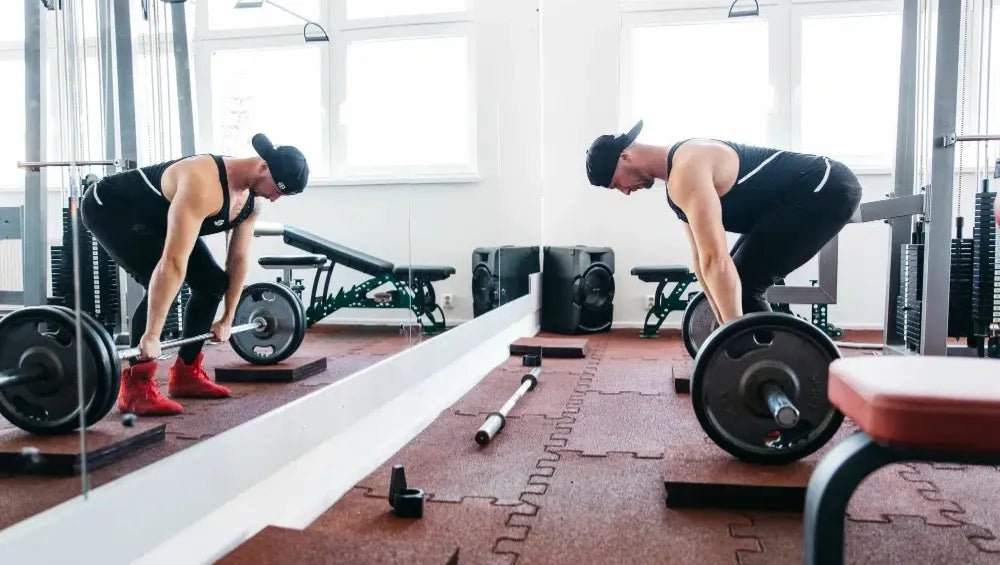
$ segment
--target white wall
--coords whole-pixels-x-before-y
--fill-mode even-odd
[[[475,1],[475,41],[479,177],[476,183],[343,186],[311,185],[304,196],[286,198],[268,207],[261,220],[290,224],[397,264],[449,265],[458,270],[450,279],[434,284],[438,294],[453,293],[455,308],[445,312],[449,323],[472,319],[471,256],[476,247],[507,245],[540,245],[540,157],[538,23],[537,0]],[[368,320],[397,321],[413,319],[409,312],[401,310],[344,310],[328,317],[326,321]],[[254,255],[300,253],[274,238],[261,238],[254,243]],[[365,280],[367,276],[346,269],[336,276],[336,269],[331,291]],[[265,271],[255,266],[249,277],[258,280],[279,275],[277,271]],[[213,249],[222,257],[223,239],[213,237]]]

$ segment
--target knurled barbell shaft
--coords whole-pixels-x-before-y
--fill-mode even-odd
[[[160,346],[161,350],[174,349],[186,345],[205,341],[214,337],[213,333],[209,332],[194,336],[163,342]],[[253,322],[232,327],[230,333],[232,334],[261,329],[267,325],[263,319],[257,318]],[[141,353],[141,349],[137,346],[132,348],[118,350],[117,355],[122,360],[138,357]]]
[[[23,369],[18,368],[0,371],[0,388],[17,385],[36,380],[44,380],[47,374],[43,365],[33,365]],[[188,344],[207,340],[215,336],[212,332],[199,335],[161,343],[161,350],[171,349]],[[232,327],[231,334],[260,329],[267,325],[263,319],[258,318],[254,322]],[[139,356],[141,352],[140,347],[118,350],[117,355],[122,360]]]
[[[788,398],[779,386],[772,382],[768,381],[761,386],[761,395],[767,405],[770,412],[776,423],[783,428],[791,428],[798,424],[799,418],[799,411]]]

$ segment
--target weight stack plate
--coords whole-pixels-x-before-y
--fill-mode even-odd
[[[973,263],[973,247],[974,239],[952,239],[948,331],[948,337],[963,338],[973,335],[972,320],[972,285]]]
[[[98,246],[97,252],[98,270],[98,282],[101,311],[100,316],[95,318],[112,336],[116,333],[120,311],[120,287],[118,265],[102,247]]]
[[[998,268],[1000,261],[998,261],[997,230],[993,214],[993,208],[997,193],[976,193],[975,214],[973,224],[973,262],[972,285],[972,316],[975,335],[985,336],[990,324],[1000,317],[1000,295],[997,291],[998,286]]]

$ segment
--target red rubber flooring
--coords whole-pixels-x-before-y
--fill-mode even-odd
[[[421,339],[418,330],[412,337],[400,334],[397,328],[370,326],[342,326],[318,325],[309,330],[302,345],[290,361],[299,358],[310,360],[319,357],[327,357],[327,368],[325,372],[291,383],[224,383],[232,390],[232,397],[220,400],[180,399],[186,411],[178,416],[141,418],[142,423],[162,423],[166,425],[166,439],[117,462],[90,473],[90,485],[96,488],[290,402],[380,361],[408,347],[410,343]],[[0,476],[0,530],[81,494],[81,477]],[[231,363],[245,363],[227,345],[212,345],[205,348],[205,367],[209,369]],[[124,436],[128,430],[120,425],[121,415],[116,407],[101,423],[101,430],[120,430]],[[162,391],[166,393],[167,372],[174,359],[161,361],[157,375]],[[76,450],[81,440],[77,433],[57,439],[67,444],[61,451]],[[12,425],[0,418],[0,430],[14,429]]]
[[[671,381],[675,366],[689,363],[677,336],[643,341],[631,329],[591,337],[588,358],[544,360],[542,382],[512,411],[505,427],[489,446],[479,447],[472,438],[487,413],[500,407],[520,384],[519,358],[508,360],[302,532],[268,528],[222,559],[220,563],[275,562],[290,563],[452,563],[472,563],[648,563],[770,565],[801,563],[802,518],[798,512],[735,511],[698,508],[670,509],[665,504],[663,469],[668,460],[686,458],[684,436],[705,439],[693,416],[687,396],[674,394]],[[848,563],[1000,563],[1000,468],[950,465],[898,464],[880,469],[861,485],[852,498],[846,519],[846,552]],[[389,469],[397,463],[405,466],[408,485],[427,492],[423,518],[395,517],[388,502]],[[876,341],[879,336],[866,332],[847,336],[854,341]],[[745,465],[748,482],[769,472]]]

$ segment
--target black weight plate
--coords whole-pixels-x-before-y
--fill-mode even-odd
[[[95,375],[95,401],[88,410],[85,416],[87,427],[98,422],[106,416],[116,401],[120,383],[120,364],[115,347],[108,334],[87,312],[81,311],[81,333],[84,337],[84,342],[91,348],[99,370]],[[53,306],[66,312],[71,319],[75,319],[74,310],[63,306]]]
[[[703,292],[699,292],[689,302],[685,310],[682,325],[682,337],[686,349],[692,358],[696,357],[699,349],[708,337],[718,326],[718,322],[710,303]]]
[[[240,357],[251,363],[264,365],[279,363],[293,354],[301,344],[305,336],[306,322],[303,306],[291,290],[282,285],[268,282],[260,282],[246,286],[237,305],[233,326],[251,323],[255,318],[263,317],[269,325],[263,331],[255,330],[235,333],[230,336],[231,345]]]
[[[92,419],[90,414],[87,415],[89,425],[99,422],[114,408],[119,395],[122,369],[117,347],[110,333],[99,323],[86,312],[81,312],[83,320],[93,329],[94,333],[100,340],[109,358],[110,366],[109,373],[108,392],[97,398],[104,398],[104,405],[94,414]],[[73,310],[65,308],[72,316]]]
[[[93,353],[95,344],[87,343],[89,331],[81,332],[82,344],[81,353],[82,363],[78,368],[76,347],[78,340],[75,329],[75,320],[63,310],[49,307],[29,307],[13,312],[0,320],[0,367],[13,368],[21,366],[22,361],[28,364],[44,363],[49,369],[49,378],[0,388],[0,414],[18,427],[33,434],[50,435],[70,433],[79,427],[79,416],[81,404],[87,416],[98,399],[95,395],[100,372],[103,368]],[[79,402],[77,377],[78,373],[83,379],[83,402]]]
[[[839,429],[844,417],[827,399],[828,365],[840,356],[837,346],[826,334],[808,322],[787,314],[767,312],[746,315],[728,322],[712,333],[701,347],[695,360],[691,383],[691,395],[696,415],[707,435],[722,448],[738,458],[755,463],[787,463],[807,456],[823,446]],[[781,430],[756,395],[757,387],[747,383],[759,382],[763,375],[779,372],[794,376],[782,379],[781,388],[800,412],[800,423],[791,430]]]

